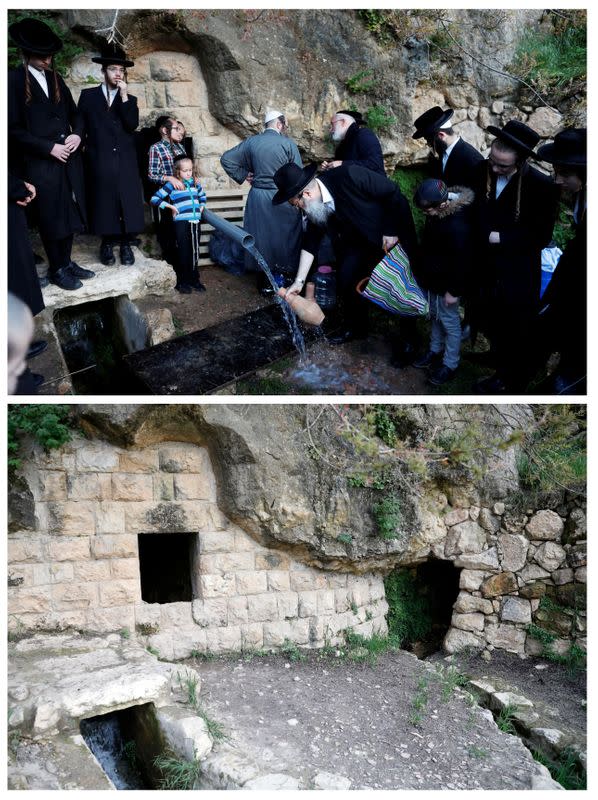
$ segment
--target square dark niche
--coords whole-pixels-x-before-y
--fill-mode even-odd
[[[184,533],[154,533],[150,534],[138,534],[138,546],[140,569],[142,600],[148,603],[192,602],[193,598],[193,587],[191,573],[196,542],[196,534]]]

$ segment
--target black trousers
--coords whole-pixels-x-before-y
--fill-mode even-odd
[[[154,208],[154,220],[156,231],[157,239],[161,249],[163,259],[173,266],[176,273],[178,261],[178,253],[175,229],[175,224],[170,209],[158,209]]]
[[[48,259],[49,273],[54,274],[59,270],[69,265],[71,261],[71,254],[73,239],[73,234],[63,239],[50,239],[40,233],[43,245]]]
[[[369,308],[369,301],[363,299],[356,290],[357,284],[364,278],[369,276],[376,265],[382,258],[384,254],[381,248],[367,242],[337,242],[335,248],[337,259],[337,290],[341,305],[342,323],[348,328],[357,333],[365,334],[368,328]]]
[[[177,257],[177,262],[174,266],[177,277],[177,284],[190,284],[199,279],[199,274],[197,270],[196,263],[197,249],[201,233],[201,224],[183,221],[179,222],[174,221],[174,228],[175,237],[178,254]]]

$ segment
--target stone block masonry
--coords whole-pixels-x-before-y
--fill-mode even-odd
[[[142,449],[129,450],[76,437],[70,444],[49,454],[35,449],[23,472],[33,496],[35,528],[9,534],[9,628],[15,632],[75,628],[100,634],[127,629],[166,659],[180,659],[192,654],[280,647],[288,640],[306,648],[341,642],[345,628],[367,636],[374,632],[385,633],[387,608],[380,574],[357,575],[312,568],[277,549],[266,548],[225,518],[218,507],[216,482],[207,450],[190,443],[165,442]],[[189,535],[192,601],[149,603],[142,599],[138,535],[166,536],[164,570],[168,569],[168,533]]]

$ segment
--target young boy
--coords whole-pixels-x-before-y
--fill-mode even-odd
[[[162,209],[169,208],[173,215],[178,254],[177,262],[174,267],[177,275],[176,291],[187,294],[194,289],[199,292],[206,291],[206,287],[201,283],[197,267],[201,229],[200,220],[206,204],[206,195],[198,179],[193,179],[193,161],[185,156],[174,161],[174,175],[182,185],[183,189],[175,188],[169,180],[151,197],[151,204]]]
[[[427,353],[412,364],[419,369],[432,368],[428,379],[431,384],[439,386],[452,379],[458,367],[460,358],[461,328],[459,309],[459,300],[465,289],[465,284],[471,261],[472,239],[472,226],[469,214],[474,195],[473,190],[463,187],[454,187],[449,189],[443,181],[436,179],[429,179],[422,182],[415,193],[415,203],[427,216],[422,240],[418,275],[424,288],[428,290],[432,324],[430,345]]]

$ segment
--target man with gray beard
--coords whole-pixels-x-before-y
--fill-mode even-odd
[[[301,293],[324,233],[329,233],[336,256],[338,293],[342,304],[342,324],[340,334],[328,338],[331,343],[337,344],[367,336],[367,304],[356,291],[357,282],[371,274],[373,268],[399,240],[411,259],[415,257],[417,241],[410,206],[397,185],[387,178],[361,166],[343,165],[328,171],[316,178],[317,164],[311,164],[304,168],[291,164],[284,164],[274,175],[274,182],[279,189],[272,202],[277,205],[287,202],[305,212],[308,222],[303,240],[297,274],[286,295]]]

